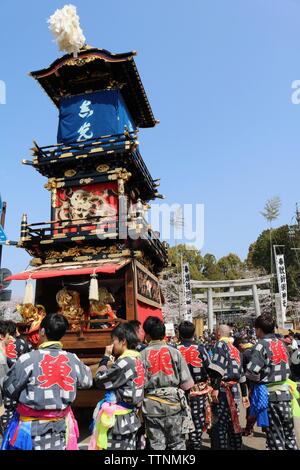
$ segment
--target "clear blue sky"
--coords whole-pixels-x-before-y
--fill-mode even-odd
[[[281,216],[275,224],[291,223],[295,202],[299,201],[300,107],[291,103],[291,83],[300,77],[300,0],[154,0],[148,1],[134,0],[107,2],[99,0],[74,0],[88,44],[115,52],[138,51],[136,61],[155,115],[162,123],[155,128],[142,130],[140,138],[142,154],[153,176],[162,178],[161,190],[167,197],[167,203],[205,203],[205,244],[202,253],[211,252],[220,257],[230,252],[246,257],[249,245],[267,225],[259,212],[268,198],[278,194],[282,200]],[[11,0],[1,4],[0,41],[2,45],[0,77],[7,84],[7,104],[0,106],[1,151],[0,192],[8,204],[6,232],[10,239],[18,239],[21,214],[26,211],[32,223],[49,219],[50,203],[49,193],[42,187],[47,181],[31,168],[20,165],[21,158],[31,158],[29,149],[34,138],[42,145],[56,143],[57,110],[27,72],[47,66],[60,55],[45,22],[56,8],[64,6],[64,1]],[[25,253],[14,248],[4,248],[3,265],[15,272],[25,268],[29,258]]]

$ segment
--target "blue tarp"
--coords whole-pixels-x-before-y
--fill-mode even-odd
[[[60,106],[59,126],[57,139],[59,143],[82,142],[88,139],[109,135],[124,133],[124,126],[126,126],[131,133],[136,127],[119,90],[106,90],[103,91],[75,96],[61,99]]]

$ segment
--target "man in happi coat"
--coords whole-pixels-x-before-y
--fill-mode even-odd
[[[217,341],[213,350],[211,363],[209,366],[209,373],[213,390],[211,394],[212,400],[212,427],[210,433],[212,449],[230,449],[239,450],[242,446],[242,430],[240,426],[238,414],[238,407],[240,396],[238,384],[242,393],[242,401],[245,408],[249,407],[249,400],[247,394],[246,378],[243,369],[241,356],[239,351],[232,344],[233,340],[231,336],[231,328],[226,325],[220,325],[217,330]]]
[[[138,431],[141,426],[141,421],[138,414],[144,395],[144,384],[145,380],[144,367],[140,357],[140,353],[136,349],[139,340],[136,335],[135,328],[131,325],[127,323],[117,326],[112,333],[112,338],[113,344],[107,347],[103,358],[101,359],[99,367],[95,377],[95,383],[96,387],[105,390],[105,398],[99,402],[94,412],[93,432],[89,447],[90,450],[136,450],[137,444]]]
[[[275,336],[275,319],[269,314],[265,314],[258,317],[255,322],[255,328],[258,341],[254,347],[247,368],[246,375],[252,384],[251,406],[250,413],[256,416],[258,425],[263,427],[266,432],[266,445],[269,450],[297,450],[296,440],[293,428],[293,416],[291,404],[292,394],[295,393],[296,383],[289,381],[290,370],[288,353],[282,341]]]
[[[11,320],[5,321],[7,329],[10,338],[6,347],[5,350],[7,358],[7,363],[10,369],[14,365],[17,360],[21,355],[31,351],[33,349],[31,345],[25,339],[21,338],[18,334],[16,323]],[[2,426],[5,431],[7,425],[12,417],[14,413],[18,402],[6,396],[4,398],[4,403],[5,413],[1,418]]]
[[[10,336],[10,340],[6,348],[6,353],[8,360],[8,364],[10,368],[21,355],[29,352],[33,349],[31,344],[21,337],[19,334],[16,323],[11,320],[5,322],[7,325],[7,330]]]
[[[191,418],[190,410],[187,403],[184,391],[189,390],[194,384],[189,369],[183,356],[177,349],[169,345],[164,341],[165,333],[165,325],[158,317],[149,316],[143,326],[146,335],[146,339],[149,344],[141,353],[146,372],[145,397],[142,410],[145,422],[147,436],[149,440],[150,448],[154,450],[162,450],[166,449],[179,450],[185,450],[186,446],[185,441],[185,434],[194,429]],[[191,421],[192,429],[190,429],[190,423]]]
[[[4,405],[3,388],[3,382],[6,376],[8,371],[7,358],[5,350],[10,338],[7,328],[6,322],[0,319],[0,442],[1,444],[4,433],[5,428],[3,418],[5,411]]]
[[[42,320],[40,328],[40,338],[42,342],[37,350],[21,355],[9,372],[7,378],[4,382],[4,392],[8,397],[17,401],[18,405],[15,413],[6,430],[2,446],[3,450],[77,450],[78,427],[70,408],[76,397],[77,388],[85,389],[92,387],[92,375],[90,369],[81,362],[76,355],[63,350],[60,340],[64,335],[68,327],[68,321],[60,314],[49,314]]]
[[[178,329],[179,333],[180,343],[177,347],[183,356],[189,368],[190,372],[195,384],[188,392],[189,402],[191,409],[192,416],[195,427],[195,431],[189,434],[189,448],[196,450],[201,450],[202,432],[206,430],[210,423],[210,408],[208,400],[208,395],[211,389],[208,384],[210,359],[204,345],[194,340],[195,328],[194,324],[188,321],[185,321],[180,324]]]

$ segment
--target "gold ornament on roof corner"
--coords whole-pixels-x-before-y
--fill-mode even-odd
[[[83,315],[84,310],[82,308],[80,304],[80,295],[77,291],[69,290],[64,288],[58,292],[56,296],[56,300],[59,307],[59,311],[68,321],[70,325],[71,330],[76,331],[80,329],[80,325]]]
[[[78,56],[78,52],[82,49],[86,42],[86,39],[80,26],[80,19],[77,13],[77,8],[73,5],[70,4],[65,6],[61,9],[57,9],[53,15],[48,20],[49,28],[53,35],[60,50],[72,54],[76,57]]]

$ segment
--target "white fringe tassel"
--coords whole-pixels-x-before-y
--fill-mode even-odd
[[[97,275],[93,274],[91,277],[89,292],[89,300],[98,301],[99,301],[99,295],[98,282]]]
[[[26,284],[25,290],[23,303],[24,305],[29,304],[34,304],[33,288],[33,284],[30,279]]]

